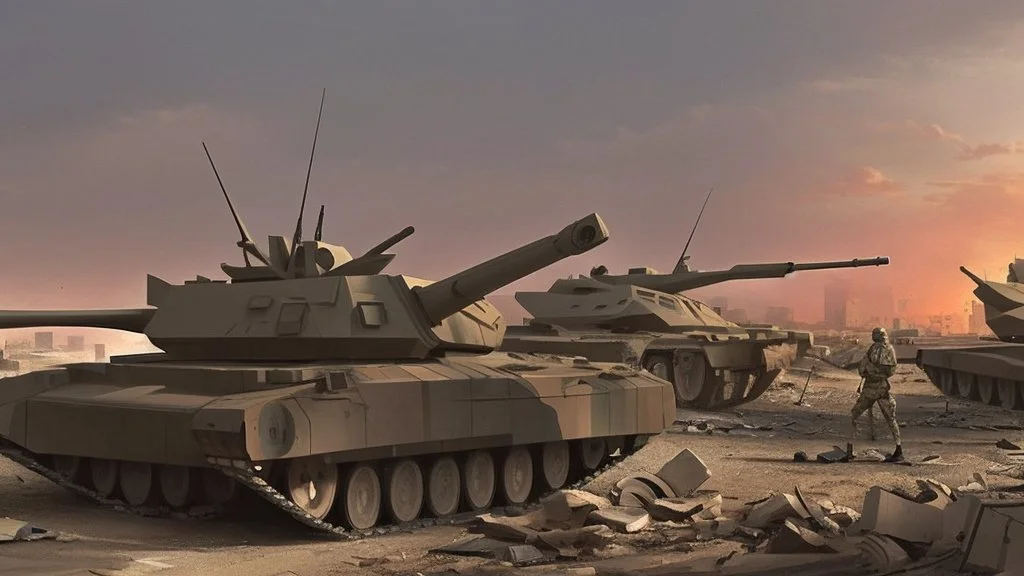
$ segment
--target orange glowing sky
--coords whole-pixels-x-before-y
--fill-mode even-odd
[[[4,248],[0,308],[116,307],[143,304],[146,272],[177,282],[198,274],[221,278],[219,262],[239,263],[236,233],[199,143],[206,140],[240,212],[261,244],[269,233],[289,235],[294,226],[320,89],[326,85],[327,97],[305,228],[311,234],[318,205],[327,204],[325,239],[360,252],[411,223],[418,232],[401,244],[390,271],[437,279],[598,211],[611,228],[612,240],[592,253],[559,263],[506,289],[545,289],[555,278],[605,264],[615,273],[639,264],[671,270],[709,187],[717,188],[690,249],[692,266],[708,270],[743,262],[892,257],[891,266],[838,275],[861,282],[891,285],[897,298],[911,296],[919,313],[960,312],[973,287],[958,265],[1000,280],[1018,249],[1024,203],[1024,2],[992,1],[979,11],[968,3],[799,1],[725,2],[640,3],[584,2],[479,4],[475,2],[312,4],[175,2],[159,5],[10,3],[0,21],[0,64],[6,82],[0,98],[0,233]],[[805,272],[780,281],[738,283],[720,292],[795,306],[799,320],[821,319],[821,288],[834,274]]]

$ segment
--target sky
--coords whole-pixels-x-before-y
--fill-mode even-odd
[[[833,277],[892,287],[896,297],[913,297],[917,312],[960,312],[973,286],[958,266],[1001,280],[1021,245],[1019,219],[1024,212],[1024,2],[989,0],[982,11],[969,2],[933,0],[794,0],[483,2],[469,0],[342,2],[236,0],[157,2],[8,0],[0,5],[0,240],[4,243],[0,309],[143,306],[147,272],[177,283],[199,274],[222,279],[219,263],[241,264],[237,233],[200,144],[205,141],[242,217],[262,246],[268,234],[290,235],[297,215],[321,91],[326,88],[325,110],[310,185],[305,231],[313,231],[318,205],[326,205],[324,239],[358,254],[410,224],[417,232],[399,245],[389,272],[438,279],[542,236],[596,210],[610,227],[612,239],[600,248],[542,270],[501,291],[545,289],[556,279],[604,264],[614,273],[644,264],[668,272],[676,262],[709,187],[716,188],[689,250],[692,268],[716,269],[742,262],[815,261],[890,256],[891,266],[838,274],[805,272],[777,281],[733,283],[715,291],[734,298],[754,297],[796,307],[798,320],[821,319],[821,287]]]

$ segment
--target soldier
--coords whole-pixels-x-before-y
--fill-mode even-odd
[[[896,446],[895,451],[884,461],[889,462],[903,462],[903,457],[900,433],[895,417],[896,403],[890,392],[891,387],[888,379],[895,374],[897,361],[894,348],[889,344],[885,328],[875,327],[872,332],[873,342],[860,364],[859,373],[864,379],[861,392],[851,412],[854,435],[858,433],[857,418],[876,403],[892,433]]]

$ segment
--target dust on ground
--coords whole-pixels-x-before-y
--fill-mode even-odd
[[[894,446],[880,415],[876,422],[877,440],[869,441],[865,424],[858,439],[850,436],[849,415],[859,380],[855,374],[806,359],[782,375],[765,395],[752,403],[724,412],[680,412],[677,423],[638,452],[586,485],[588,491],[603,495],[619,480],[636,471],[654,471],[685,447],[701,458],[713,475],[703,487],[720,492],[727,502],[744,503],[766,496],[769,491],[790,492],[797,486],[809,497],[830,500],[860,511],[865,492],[873,485],[912,490],[918,478],[929,477],[957,488],[1002,460],[996,442],[1003,439],[1022,444],[1021,413],[945,399],[915,366],[901,366],[893,382],[905,453],[913,467],[858,460],[850,463],[815,464],[815,455],[851,441],[857,454],[871,448],[888,455]],[[57,540],[0,543],[0,572],[15,574],[87,574],[131,576],[135,574],[245,576],[443,573],[552,571],[552,567],[512,568],[488,559],[431,554],[427,552],[466,537],[466,526],[450,525],[395,532],[364,540],[339,542],[311,533],[284,516],[267,510],[218,519],[147,518],[102,508],[71,493],[5,459],[0,459],[0,515],[24,520],[61,534]],[[648,532],[625,536],[616,557],[558,564],[560,568],[571,566],[618,565],[639,568],[682,559],[718,558],[740,548],[735,542],[719,541],[688,547],[686,551],[669,550]],[[1020,484],[1009,478],[988,476],[992,487]],[[811,462],[793,462],[793,454],[803,450]],[[795,405],[810,373],[811,377],[801,405]]]

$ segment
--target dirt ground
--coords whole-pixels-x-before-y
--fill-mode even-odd
[[[682,448],[689,448],[705,462],[713,476],[703,487],[721,492],[728,508],[763,497],[771,490],[791,492],[798,484],[805,495],[861,509],[864,493],[872,486],[914,488],[916,478],[930,477],[957,488],[1002,459],[994,443],[1003,438],[1020,445],[1024,436],[1019,430],[1021,413],[945,400],[917,368],[902,365],[894,383],[905,453],[914,466],[885,464],[861,458],[852,463],[818,464],[815,455],[851,441],[858,456],[873,448],[886,455],[894,449],[887,428],[878,416],[876,441],[868,440],[865,424],[860,438],[850,438],[848,420],[859,378],[854,374],[816,363],[803,405],[795,405],[812,363],[807,361],[783,374],[763,397],[738,409],[720,413],[680,412],[677,424],[636,453],[589,484],[586,489],[601,494],[632,470],[655,471]],[[60,533],[58,540],[0,543],[0,574],[132,576],[138,574],[182,575],[317,576],[355,574],[466,574],[477,569],[494,572],[513,570],[492,560],[427,553],[430,549],[451,543],[466,535],[463,526],[439,526],[389,534],[361,541],[337,542],[311,533],[284,516],[265,510],[224,519],[203,520],[142,517],[107,509],[80,498],[9,461],[0,458],[0,517],[9,516]],[[664,535],[644,532],[622,538],[600,557],[545,567],[514,569],[516,573],[556,573],[572,566],[638,568],[691,558],[697,563],[707,563],[743,546],[731,540],[698,544],[684,552],[667,545]],[[1020,481],[989,475],[990,487],[1016,486]],[[811,462],[793,462],[796,451],[805,451]],[[359,558],[379,559],[375,565],[359,567]]]

